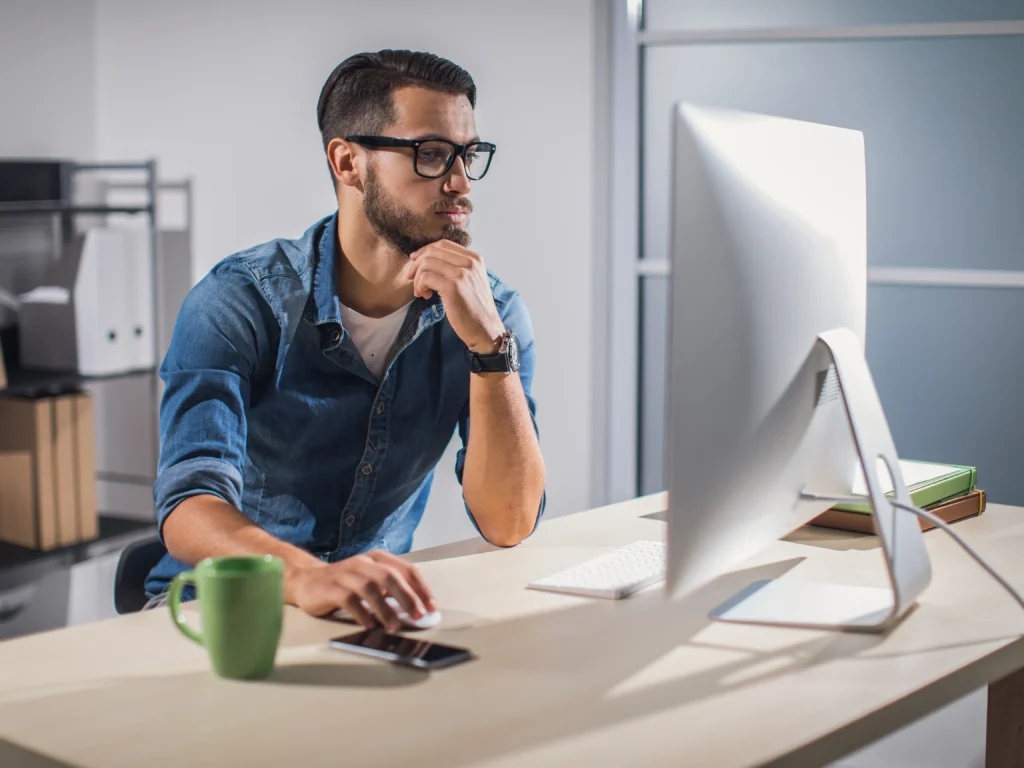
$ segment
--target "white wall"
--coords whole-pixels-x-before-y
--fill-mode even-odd
[[[94,63],[95,59],[94,4],[87,0],[0,0],[0,158],[59,158],[91,159],[95,142]],[[0,217],[0,288],[17,293],[32,288],[42,280],[57,246],[53,230],[39,224],[39,218]],[[6,307],[0,305],[0,329],[14,324],[16,315]]]
[[[1,0],[0,5],[0,157],[69,157],[80,160],[92,159],[95,133],[94,74],[95,43],[94,26],[94,3],[87,0]]]
[[[156,4],[122,0],[97,0],[97,155],[106,160],[157,157],[164,177],[194,177],[196,278],[225,255],[277,236],[296,236],[336,205],[316,126],[315,108],[321,85],[335,65],[352,53],[388,47],[422,49],[450,58],[471,71],[479,90],[477,120],[481,135],[500,147],[488,178],[475,186],[474,246],[505,281],[521,291],[531,312],[538,340],[538,366],[534,389],[548,470],[548,513],[553,515],[587,508],[589,488],[591,331],[594,42],[592,0],[469,3],[455,2],[300,0],[291,3],[193,0]],[[442,464],[417,546],[474,535],[462,509],[451,449]]]

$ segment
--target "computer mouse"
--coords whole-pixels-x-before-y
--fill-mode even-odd
[[[428,613],[417,620],[406,613],[395,598],[389,596],[384,599],[396,612],[403,629],[412,630],[423,630],[437,627],[441,622],[441,614],[436,611]],[[343,608],[335,611],[333,617],[350,622],[354,620],[347,610]],[[363,600],[363,606],[368,609],[367,603]]]
[[[436,627],[441,623],[441,614],[437,611],[425,613],[421,618],[416,619],[408,615],[400,606],[397,600],[391,597],[385,597],[387,603],[397,612],[399,620],[405,628],[422,630],[429,629]]]

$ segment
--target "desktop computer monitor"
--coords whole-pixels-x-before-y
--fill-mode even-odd
[[[672,596],[684,595],[730,570],[851,493],[860,452],[884,462],[865,475],[874,500],[882,498],[877,472],[889,470],[899,498],[908,501],[889,431],[863,358],[866,306],[866,195],[864,139],[857,131],[780,118],[680,104],[675,110],[667,465],[669,488],[667,588]],[[787,579],[755,585],[724,607],[719,618],[869,629],[882,627],[902,614],[928,582],[930,571],[917,519],[889,508],[882,533],[892,589],[860,591]]]

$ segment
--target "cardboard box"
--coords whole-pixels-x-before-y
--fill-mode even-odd
[[[33,455],[28,451],[0,451],[0,540],[6,541],[25,547],[35,548],[37,544],[37,528],[34,514],[26,514],[25,510],[35,510],[36,503],[33,479]]]
[[[59,545],[66,546],[76,543],[79,539],[78,530],[77,492],[75,466],[76,437],[74,433],[75,429],[75,406],[73,396],[60,396],[52,399],[53,411],[54,451],[57,521],[57,540]]]
[[[55,464],[53,455],[54,435],[52,399],[0,398],[0,452],[28,452],[32,458],[32,469],[30,479],[34,500],[34,508],[21,509],[19,514],[29,520],[15,527],[19,531],[30,525],[34,531],[32,543],[22,545],[45,550],[58,546],[57,527]],[[5,512],[5,519],[9,519],[12,514],[9,510]],[[7,535],[4,530],[0,535]]]
[[[96,539],[99,533],[98,524],[93,401],[87,393],[74,396],[74,432],[76,440],[75,451],[75,486],[77,491],[76,506],[78,517],[78,535],[80,540],[87,541]]]
[[[23,546],[46,550],[94,538],[98,533],[96,510],[95,467],[92,404],[87,394],[75,394],[56,397],[32,398],[0,398],[0,476],[4,489],[0,511],[0,539]]]

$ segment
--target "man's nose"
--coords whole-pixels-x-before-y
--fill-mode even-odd
[[[447,193],[461,196],[469,193],[472,183],[467,174],[463,160],[460,155],[455,160],[446,180],[444,187]]]

